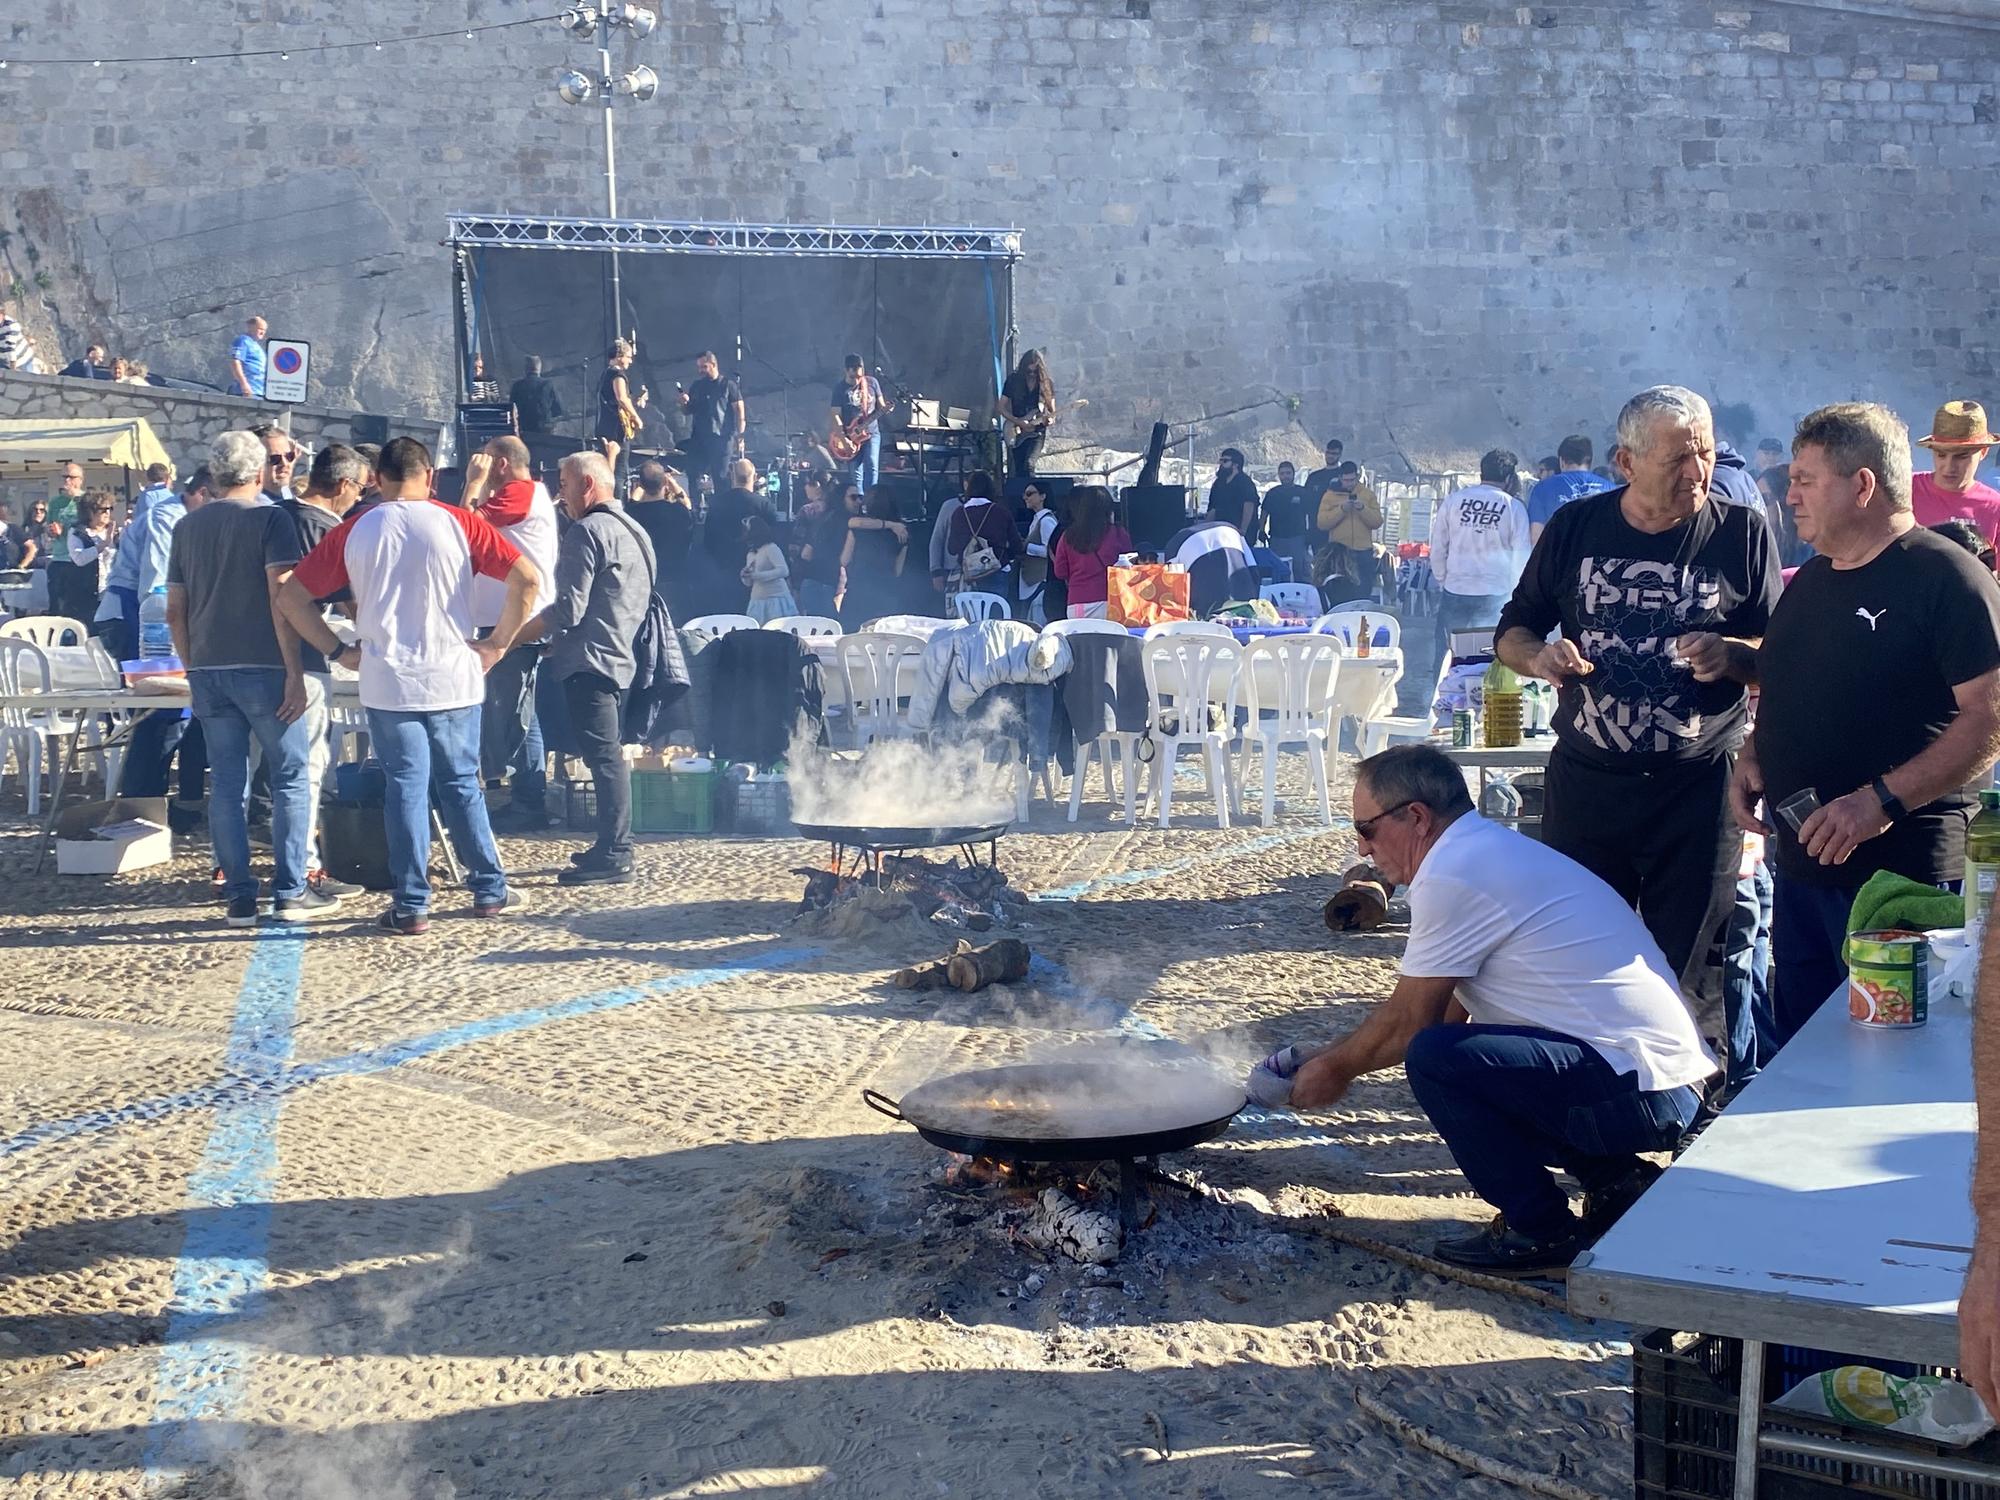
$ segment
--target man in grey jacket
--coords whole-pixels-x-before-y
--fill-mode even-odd
[[[633,877],[630,775],[623,753],[620,725],[623,694],[637,672],[634,645],[654,587],[656,563],[644,531],[622,512],[610,464],[596,452],[577,452],[561,461],[559,500],[572,522],[560,541],[551,603],[521,634],[527,640],[545,632],[551,641],[544,669],[561,684],[574,733],[593,778],[598,834],[592,847],[572,854],[573,867],[557,877],[563,885],[630,883]]]

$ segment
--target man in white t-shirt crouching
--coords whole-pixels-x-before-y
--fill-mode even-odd
[[[1359,848],[1389,879],[1408,886],[1410,931],[1396,989],[1353,1033],[1308,1058],[1294,1076],[1290,1103],[1301,1110],[1333,1106],[1360,1075],[1402,1064],[1415,1094],[1475,1192],[1501,1212],[1488,1228],[1437,1244],[1437,1258],[1491,1274],[1557,1276],[1634,1201],[1659,1171],[1638,1155],[1672,1148],[1692,1123],[1701,1097],[1695,1085],[1716,1071],[1662,953],[1634,911],[1607,885],[1566,856],[1474,812],[1461,769],[1434,746],[1404,745],[1367,759],[1358,768],[1352,809]],[[1579,1221],[1552,1170],[1560,1168],[1584,1190],[1584,1214]]]

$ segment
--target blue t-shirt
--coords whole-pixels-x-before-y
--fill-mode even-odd
[[[1562,471],[1536,483],[1530,491],[1527,502],[1530,523],[1545,526],[1556,511],[1573,500],[1604,491],[1610,487],[1601,477],[1588,470]]]
[[[261,399],[265,392],[266,354],[263,344],[246,332],[238,336],[232,348],[232,356],[235,362],[240,363],[247,378],[254,396]]]

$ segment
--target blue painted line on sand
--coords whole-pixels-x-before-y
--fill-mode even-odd
[[[1039,902],[1080,900],[1108,889],[1117,889],[1156,880],[1207,864],[1231,858],[1252,856],[1308,838],[1319,837],[1350,827],[1344,819],[1329,827],[1318,826],[1268,834],[1228,848],[1208,851],[1154,867],[1116,872],[1087,879],[1033,894],[1030,899]]]
[[[229,1412],[242,1388],[242,1346],[209,1332],[221,1320],[237,1315],[262,1288],[266,1279],[270,1202],[276,1185],[278,1161],[276,1127],[283,1092],[275,1086],[290,1058],[306,934],[275,927],[260,932],[243,975],[223,1066],[226,1090],[218,1103],[201,1161],[188,1182],[188,1226],[175,1272],[144,1477],[151,1491],[196,1457],[189,1447],[203,1423]]]
[[[253,1088],[275,1098],[328,1079],[380,1072],[447,1050],[576,1017],[604,1012],[748,973],[770,970],[822,955],[819,948],[783,948],[627,987],[467,1022],[381,1046],[278,1070],[256,1081]],[[191,1109],[218,1107],[244,1094],[253,1085],[227,1072],[223,1078],[193,1089],[37,1124],[0,1141],[0,1161],[46,1146],[130,1124],[146,1122]]]

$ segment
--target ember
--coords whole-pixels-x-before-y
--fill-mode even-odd
[[[996,926],[1013,925],[1028,899],[1009,884],[1005,875],[990,865],[892,854],[883,856],[876,868],[862,867],[845,870],[797,868],[794,872],[807,878],[799,913],[826,911],[869,895],[870,915],[887,920],[908,914],[971,931],[984,931]]]

